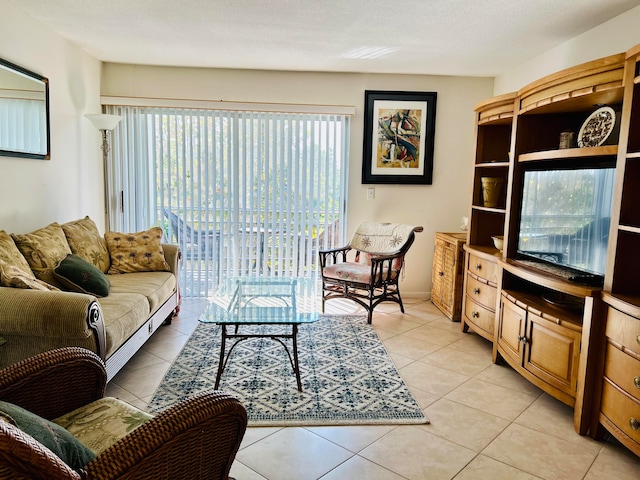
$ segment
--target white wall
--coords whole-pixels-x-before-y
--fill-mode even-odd
[[[590,61],[607,56],[624,52],[640,42],[640,6],[639,6],[604,23],[526,62],[511,69],[495,78],[494,95],[517,91],[532,82],[552,73]]]
[[[16,9],[9,0],[0,0],[0,57],[48,78],[50,90],[51,160],[39,160],[0,156],[0,229],[8,232],[23,233],[45,226],[53,221],[63,222],[90,215],[103,232],[103,202],[102,156],[100,148],[100,135],[82,115],[86,113],[96,113],[100,111],[99,95],[101,63],[67,41]]]
[[[493,79],[436,76],[352,74],[176,68],[104,64],[102,80],[102,95],[113,96],[235,101],[248,102],[342,105],[356,105],[356,116],[352,119],[348,207],[348,238],[359,223],[366,220],[397,222],[424,226],[424,232],[419,234],[407,257],[405,278],[401,287],[403,295],[425,297],[431,290],[431,270],[435,231],[459,231],[461,217],[468,214],[474,146],[474,105],[492,95]],[[375,200],[366,200],[366,185],[361,185],[364,90],[383,90],[434,91],[438,93],[437,103],[433,185],[428,186],[375,185]]]

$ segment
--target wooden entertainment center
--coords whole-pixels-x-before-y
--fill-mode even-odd
[[[640,45],[624,53],[596,60],[549,75],[511,94],[502,95],[480,103],[476,108],[476,148],[472,201],[467,242],[464,247],[466,258],[461,324],[463,331],[471,330],[493,342],[494,362],[505,362],[542,390],[574,408],[574,425],[577,432],[601,438],[607,430],[635,454],[640,456],[640,253],[640,166]],[[603,285],[593,284],[590,277],[574,277],[566,270],[551,263],[531,261],[518,252],[525,172],[564,169],[587,169],[595,166],[616,168],[612,203]],[[606,105],[616,113],[616,126],[601,146],[559,145],[564,131],[578,132],[585,121],[595,110]],[[497,202],[487,202],[481,186],[489,180],[500,188]],[[504,235],[503,250],[495,248],[492,236]]]

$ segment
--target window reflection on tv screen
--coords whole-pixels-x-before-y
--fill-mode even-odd
[[[518,253],[591,274],[604,275],[611,212],[615,169],[609,168],[585,169],[538,171],[526,171],[524,177],[523,194],[518,245]]]

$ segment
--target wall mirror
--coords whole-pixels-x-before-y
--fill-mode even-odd
[[[42,159],[50,159],[49,96],[48,79],[5,60],[0,59],[0,156],[9,156]]]

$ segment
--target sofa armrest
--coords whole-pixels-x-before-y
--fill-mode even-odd
[[[99,304],[94,296],[80,293],[57,291],[46,291],[0,287],[0,335],[6,342],[0,346],[0,366],[6,366],[33,355],[54,348],[66,346],[80,346],[95,352],[104,359],[106,352],[106,340],[104,323]]]
[[[104,396],[107,378],[104,363],[95,353],[76,347],[67,347],[48,351],[26,359],[0,370],[0,399],[17,405],[50,420],[72,411]]]
[[[161,245],[164,253],[165,260],[168,264],[172,273],[177,276],[179,269],[179,264],[181,257],[181,252],[177,244],[163,244]]]

